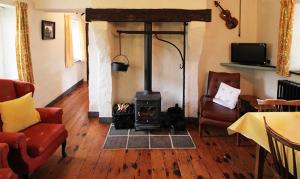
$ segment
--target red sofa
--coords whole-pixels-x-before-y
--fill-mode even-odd
[[[14,173],[13,172],[9,167],[7,160],[8,151],[9,151],[8,145],[4,143],[0,143],[0,179],[16,179],[18,178],[16,174]]]
[[[37,109],[40,114],[41,118],[41,122],[26,129],[22,131],[14,133],[2,132],[2,122],[0,119],[0,142],[9,144],[8,162],[13,171],[20,175],[27,177],[34,172],[34,170],[46,161],[57,149],[62,144],[62,156],[65,157],[66,155],[65,149],[66,145],[66,140],[68,135],[67,131],[62,123],[62,116],[63,112],[61,108],[54,108],[39,108]],[[10,80],[0,79],[0,102],[11,100],[22,96],[30,92],[34,93],[34,86],[30,83]]]

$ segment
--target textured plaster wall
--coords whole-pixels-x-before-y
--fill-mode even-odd
[[[110,49],[112,42],[111,32],[111,27],[108,23],[104,22],[94,22],[90,23],[89,40],[89,56],[90,60],[89,65],[90,69],[89,82],[89,111],[99,112],[99,116],[104,117],[111,117],[112,97],[112,88],[111,65],[111,49]]]

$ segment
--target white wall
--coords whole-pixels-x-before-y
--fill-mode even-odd
[[[280,1],[268,0],[258,0],[258,10],[257,41],[259,42],[263,42],[267,43],[267,58],[271,60],[271,64],[276,66],[277,62],[278,42],[279,27],[280,11]],[[255,94],[262,98],[277,98],[277,81],[280,79],[285,79],[300,82],[300,79],[298,75],[292,75],[286,78],[278,75],[273,71],[263,72],[265,71],[255,71],[255,77],[253,81],[251,81],[255,84]],[[299,6],[299,0],[296,0],[297,6]],[[294,56],[291,57],[294,58]],[[299,16],[294,16],[297,17]]]
[[[64,30],[64,13],[49,13],[37,10],[30,8],[29,13],[29,20],[31,51],[35,84],[36,91],[35,92],[34,98],[37,106],[45,106],[72,86],[79,81],[86,78],[86,64],[81,62],[75,63],[72,67],[68,68],[65,67],[65,53]],[[41,35],[41,20],[52,21],[56,23],[56,29],[55,36],[56,36],[54,40],[42,40]]]
[[[253,82],[254,71],[246,69],[241,69],[224,67],[220,66],[220,63],[230,63],[230,44],[234,42],[255,42],[257,35],[257,20],[256,16],[257,8],[257,0],[242,0],[242,6],[241,37],[238,36],[238,27],[232,30],[227,29],[223,20],[219,17],[220,11],[218,8],[216,8],[213,1],[207,0],[208,8],[212,8],[212,22],[207,24],[204,38],[203,51],[200,59],[199,68],[199,94],[203,95],[206,91],[207,79],[208,71],[241,72],[241,86],[242,94],[253,94],[254,92],[255,85]],[[221,4],[225,9],[229,9],[234,17],[238,18],[239,10],[239,5],[238,1],[222,1]]]

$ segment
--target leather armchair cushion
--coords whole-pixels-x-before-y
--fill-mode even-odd
[[[207,118],[216,120],[221,121],[229,122],[233,122],[236,120],[237,116],[237,111],[235,110],[230,109],[217,104],[212,101],[206,101],[203,106],[203,108],[201,116]]]
[[[40,123],[28,128],[23,131],[26,137],[28,154],[32,157],[37,157],[41,155],[44,151],[51,147],[55,142],[59,141],[58,139],[62,137],[62,136],[67,137],[67,132],[63,124],[52,124]]]
[[[240,74],[238,73],[231,73],[219,72],[215,72],[209,71],[208,80],[207,95],[213,97],[215,96],[219,88],[221,82],[226,83],[226,84],[239,89],[240,87]]]

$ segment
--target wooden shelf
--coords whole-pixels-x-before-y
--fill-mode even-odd
[[[91,21],[97,21],[120,22],[183,22],[198,21],[211,22],[211,9],[185,10],[187,9],[98,9],[86,8],[86,21],[90,22]]]
[[[238,68],[254,69],[257,70],[272,71],[276,71],[276,70],[275,66],[267,66],[251,65],[246,65],[235,63],[220,63],[221,66],[229,67]]]
[[[246,65],[235,63],[220,63],[221,66],[229,67],[238,68],[253,69],[257,70],[272,71],[276,71],[276,67],[274,66],[267,66],[251,65]],[[300,71],[290,71],[290,74],[299,75],[300,75]]]

